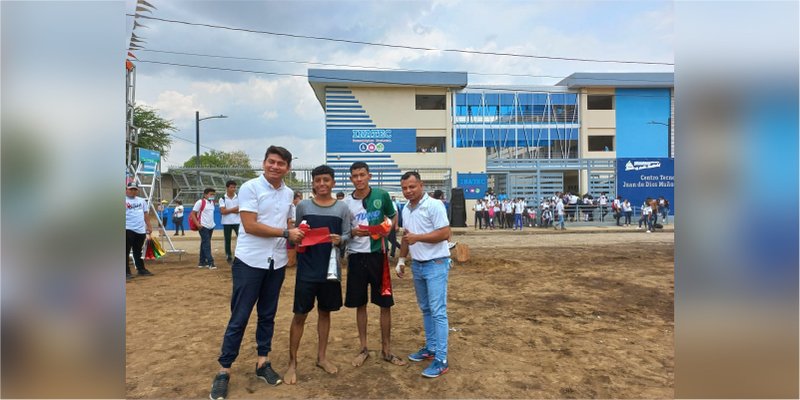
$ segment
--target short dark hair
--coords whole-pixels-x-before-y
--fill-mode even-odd
[[[175,203],[179,205],[182,205],[182,201],[180,200],[175,200]]]
[[[337,198],[343,198],[345,197],[345,193],[340,191],[336,195]]]
[[[414,171],[408,171],[402,175],[401,180],[402,181],[406,180],[413,176],[414,177],[419,181],[421,182],[422,181],[418,172]]]
[[[282,158],[286,162],[288,166],[291,166],[292,154],[288,150],[283,147],[271,145],[266,151],[264,160],[266,160],[270,154],[275,154]]]
[[[433,198],[436,199],[442,199],[443,197],[443,192],[440,190],[438,189],[433,192]]]
[[[365,169],[369,174],[369,168],[368,164],[362,161],[355,161],[350,167],[349,171],[352,173],[354,170],[359,169]]]
[[[213,188],[205,188],[203,192],[204,195],[214,192],[215,194],[216,190]]]
[[[236,181],[232,180],[228,180],[225,185],[226,187],[226,188],[232,185],[236,186],[237,185],[238,185]]]
[[[298,198],[302,198],[302,193],[299,191],[295,191],[294,193],[294,197],[295,199]]]
[[[333,169],[327,165],[321,165],[316,167],[311,171],[311,173],[312,179],[319,175],[326,175],[324,174],[330,175],[333,180],[334,178],[335,173]]]

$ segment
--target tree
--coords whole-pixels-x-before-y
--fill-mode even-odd
[[[140,105],[134,106],[134,118],[133,122],[135,127],[140,128],[137,147],[159,151],[162,157],[167,156],[173,140],[170,134],[178,130],[172,121],[164,118],[158,114],[156,109]]]
[[[253,178],[257,175],[253,170],[249,157],[243,150],[229,152],[212,150],[200,155],[200,164],[201,168],[242,169],[246,170],[236,174],[236,175]],[[193,156],[182,165],[187,168],[192,168],[196,167],[196,156]]]

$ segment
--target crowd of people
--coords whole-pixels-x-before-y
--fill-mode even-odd
[[[473,207],[474,216],[473,223],[474,229],[502,229],[521,230],[525,227],[533,227],[565,229],[566,222],[590,222],[595,221],[604,222],[614,220],[617,226],[630,226],[634,210],[628,199],[624,199],[620,196],[610,200],[605,191],[596,198],[587,193],[580,197],[570,192],[557,192],[536,202],[529,203],[524,197],[510,198],[504,194],[496,195],[489,189],[483,199],[478,199]],[[642,217],[639,222],[639,230],[644,224],[648,233],[668,222],[670,209],[669,201],[663,197],[647,198],[639,209],[641,215],[647,215],[646,219]],[[660,215],[662,224],[657,223]]]
[[[210,399],[226,399],[231,378],[231,366],[237,358],[250,315],[255,307],[258,316],[255,331],[257,348],[256,377],[270,385],[297,383],[297,355],[307,316],[316,304],[318,341],[316,365],[332,375],[339,372],[335,362],[327,357],[328,334],[330,330],[330,313],[345,307],[354,309],[360,348],[350,364],[361,367],[369,356],[367,330],[367,301],[379,307],[381,358],[394,366],[405,366],[408,360],[414,362],[431,361],[421,372],[424,377],[435,378],[449,371],[447,355],[449,330],[446,303],[447,285],[450,266],[450,227],[444,203],[426,194],[421,176],[410,170],[399,179],[403,195],[407,201],[401,212],[397,201],[384,190],[370,185],[372,175],[366,162],[354,162],[350,168],[350,179],[355,191],[333,195],[334,170],[325,164],[311,171],[313,197],[305,199],[287,187],[283,179],[291,168],[292,154],[284,147],[270,146],[266,152],[261,175],[242,184],[238,192],[236,182],[228,181],[224,197],[217,201],[214,188],[206,188],[189,213],[190,228],[198,231],[201,237],[198,268],[216,269],[210,245],[214,227],[214,209],[219,206],[223,219],[226,257],[232,268],[231,315],[223,336],[218,361],[220,369],[213,379]],[[394,304],[388,267],[389,252],[396,260],[395,273],[398,278],[404,278],[409,263],[426,341],[419,350],[401,359],[391,349],[391,308]],[[296,247],[297,264],[293,311],[289,342],[289,364],[283,377],[273,369],[270,361],[275,315],[288,261],[289,247]],[[126,276],[132,277],[127,260],[131,250],[139,276],[153,274],[144,267],[141,252],[146,236],[152,234],[146,201],[138,196],[138,187],[133,183],[126,186]],[[346,294],[343,298],[338,253],[341,249],[347,256]],[[173,219],[182,218],[184,211],[180,204],[173,212]],[[401,240],[396,242],[399,220],[403,220]],[[231,236],[234,231],[237,236],[235,248],[231,249]],[[163,218],[166,207],[158,209]],[[389,237],[394,246],[389,250]]]

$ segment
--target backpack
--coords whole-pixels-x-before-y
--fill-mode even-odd
[[[202,213],[206,205],[206,201],[204,198],[200,208],[200,212],[198,213],[193,210],[192,210],[191,214],[193,214],[197,216],[198,224],[194,224],[194,219],[190,217],[188,223],[189,221],[189,226],[190,230],[197,231],[200,229],[201,225],[197,225],[201,222],[201,219]]]

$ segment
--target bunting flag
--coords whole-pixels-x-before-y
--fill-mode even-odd
[[[130,52],[126,53],[128,54],[128,56],[134,59],[135,59],[139,60],[138,59],[135,55]]]
[[[144,0],[137,0],[137,4],[149,7],[154,9],[158,9],[156,7]]]
[[[128,50],[131,51],[141,49],[144,47],[138,45],[134,43],[131,43],[129,46]]]
[[[129,60],[126,60],[126,68],[129,72],[130,71],[134,68],[134,64]]]
[[[149,27],[138,22],[139,21],[134,20],[134,29],[136,29],[137,27],[148,28],[149,30]]]
[[[146,41],[140,39],[135,37],[132,37],[131,39],[131,43],[146,43]]]
[[[149,9],[145,7],[137,6],[135,10],[136,13],[141,12],[139,11],[144,12],[144,11],[152,13],[153,12]]]

